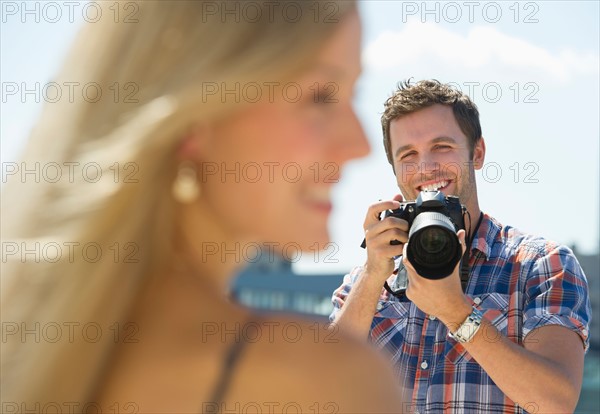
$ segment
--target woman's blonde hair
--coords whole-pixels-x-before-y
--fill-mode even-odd
[[[46,105],[19,164],[21,172],[38,168],[38,174],[14,174],[6,183],[2,200],[2,361],[2,408],[41,409],[47,404],[83,404],[92,396],[112,347],[124,338],[124,319],[146,281],[171,261],[175,203],[169,193],[176,173],[175,149],[180,139],[195,123],[220,119],[250,100],[231,92],[223,98],[222,93],[252,83],[287,82],[311,65],[323,40],[333,32],[344,15],[356,7],[354,2],[277,1],[263,2],[145,1],[120,5],[122,14],[117,19],[113,2],[102,3],[102,18],[83,27],[56,81],[58,85],[74,85],[84,91]],[[135,4],[135,15],[125,18],[124,6]]]

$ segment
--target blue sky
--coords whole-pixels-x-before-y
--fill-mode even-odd
[[[372,144],[370,157],[349,164],[334,192],[335,209],[330,224],[335,246],[320,256],[306,255],[295,266],[299,272],[341,272],[364,261],[364,252],[358,246],[362,238],[362,224],[367,206],[379,199],[392,197],[397,191],[394,177],[383,152],[379,121],[383,103],[398,82],[411,77],[415,79],[433,78],[455,84],[470,94],[480,109],[482,127],[487,146],[486,166],[477,176],[481,209],[504,223],[570,245],[576,243],[579,251],[590,253],[598,251],[599,203],[599,2],[581,2],[406,2],[369,0],[360,3],[363,26],[363,73],[357,90],[356,109]],[[78,18],[71,23],[66,15],[56,23],[36,22],[34,16],[7,15],[6,2],[2,2],[1,62],[2,82],[48,82],[55,73],[81,22]],[[8,97],[2,104],[2,162],[15,161],[42,106],[32,98],[24,103]]]

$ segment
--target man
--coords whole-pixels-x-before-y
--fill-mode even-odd
[[[588,329],[591,313],[585,276],[572,252],[566,247],[521,232],[480,211],[474,170],[482,168],[486,150],[476,106],[467,96],[437,81],[422,81],[415,84],[404,83],[386,103],[382,121],[385,149],[402,193],[407,200],[415,200],[422,190],[439,190],[445,195],[456,195],[467,209],[464,229],[456,233],[465,253],[464,292],[461,283],[461,264],[447,277],[435,281],[419,276],[405,254],[408,244],[408,222],[396,217],[380,218],[385,210],[398,208],[403,198],[398,195],[393,200],[376,203],[369,208],[364,224],[368,262],[345,276],[343,285],[332,295],[335,308],[330,318],[338,327],[370,340],[379,347],[390,352],[413,412],[510,413],[565,413],[573,411],[577,403],[582,381],[584,355],[589,345]],[[399,273],[395,269],[394,258],[403,255]]]

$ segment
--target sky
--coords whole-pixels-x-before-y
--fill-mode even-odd
[[[484,167],[477,175],[480,208],[501,222],[570,246],[576,245],[578,253],[591,254],[597,252],[599,245],[599,65],[599,5],[598,1],[474,2],[369,1],[359,3],[363,26],[363,73],[358,83],[355,107],[371,144],[371,155],[348,164],[334,190],[334,210],[329,223],[333,242],[324,252],[305,254],[293,265],[299,273],[340,273],[364,262],[366,255],[359,245],[363,237],[362,223],[368,206],[380,199],[388,199],[398,192],[394,176],[384,154],[379,120],[385,99],[389,97],[398,82],[411,78],[415,80],[434,78],[454,85],[470,96],[478,106],[487,150]],[[13,83],[44,84],[52,79],[82,22],[81,9],[74,8],[73,19],[62,5],[60,19],[50,7],[25,15],[21,9],[23,2],[2,1],[1,50],[0,68],[2,85],[1,126],[2,163],[18,161],[20,152],[44,102],[31,96],[23,101],[6,93]]]

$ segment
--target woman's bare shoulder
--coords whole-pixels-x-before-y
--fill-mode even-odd
[[[246,345],[231,386],[231,393],[227,400],[232,404],[238,403],[239,409],[243,411],[243,404],[262,404],[277,401],[282,412],[284,404],[304,412],[402,412],[399,385],[392,375],[391,362],[367,343],[348,337],[334,328],[329,327],[327,321],[317,321],[279,315],[272,318],[263,318],[246,324],[242,331]]]

